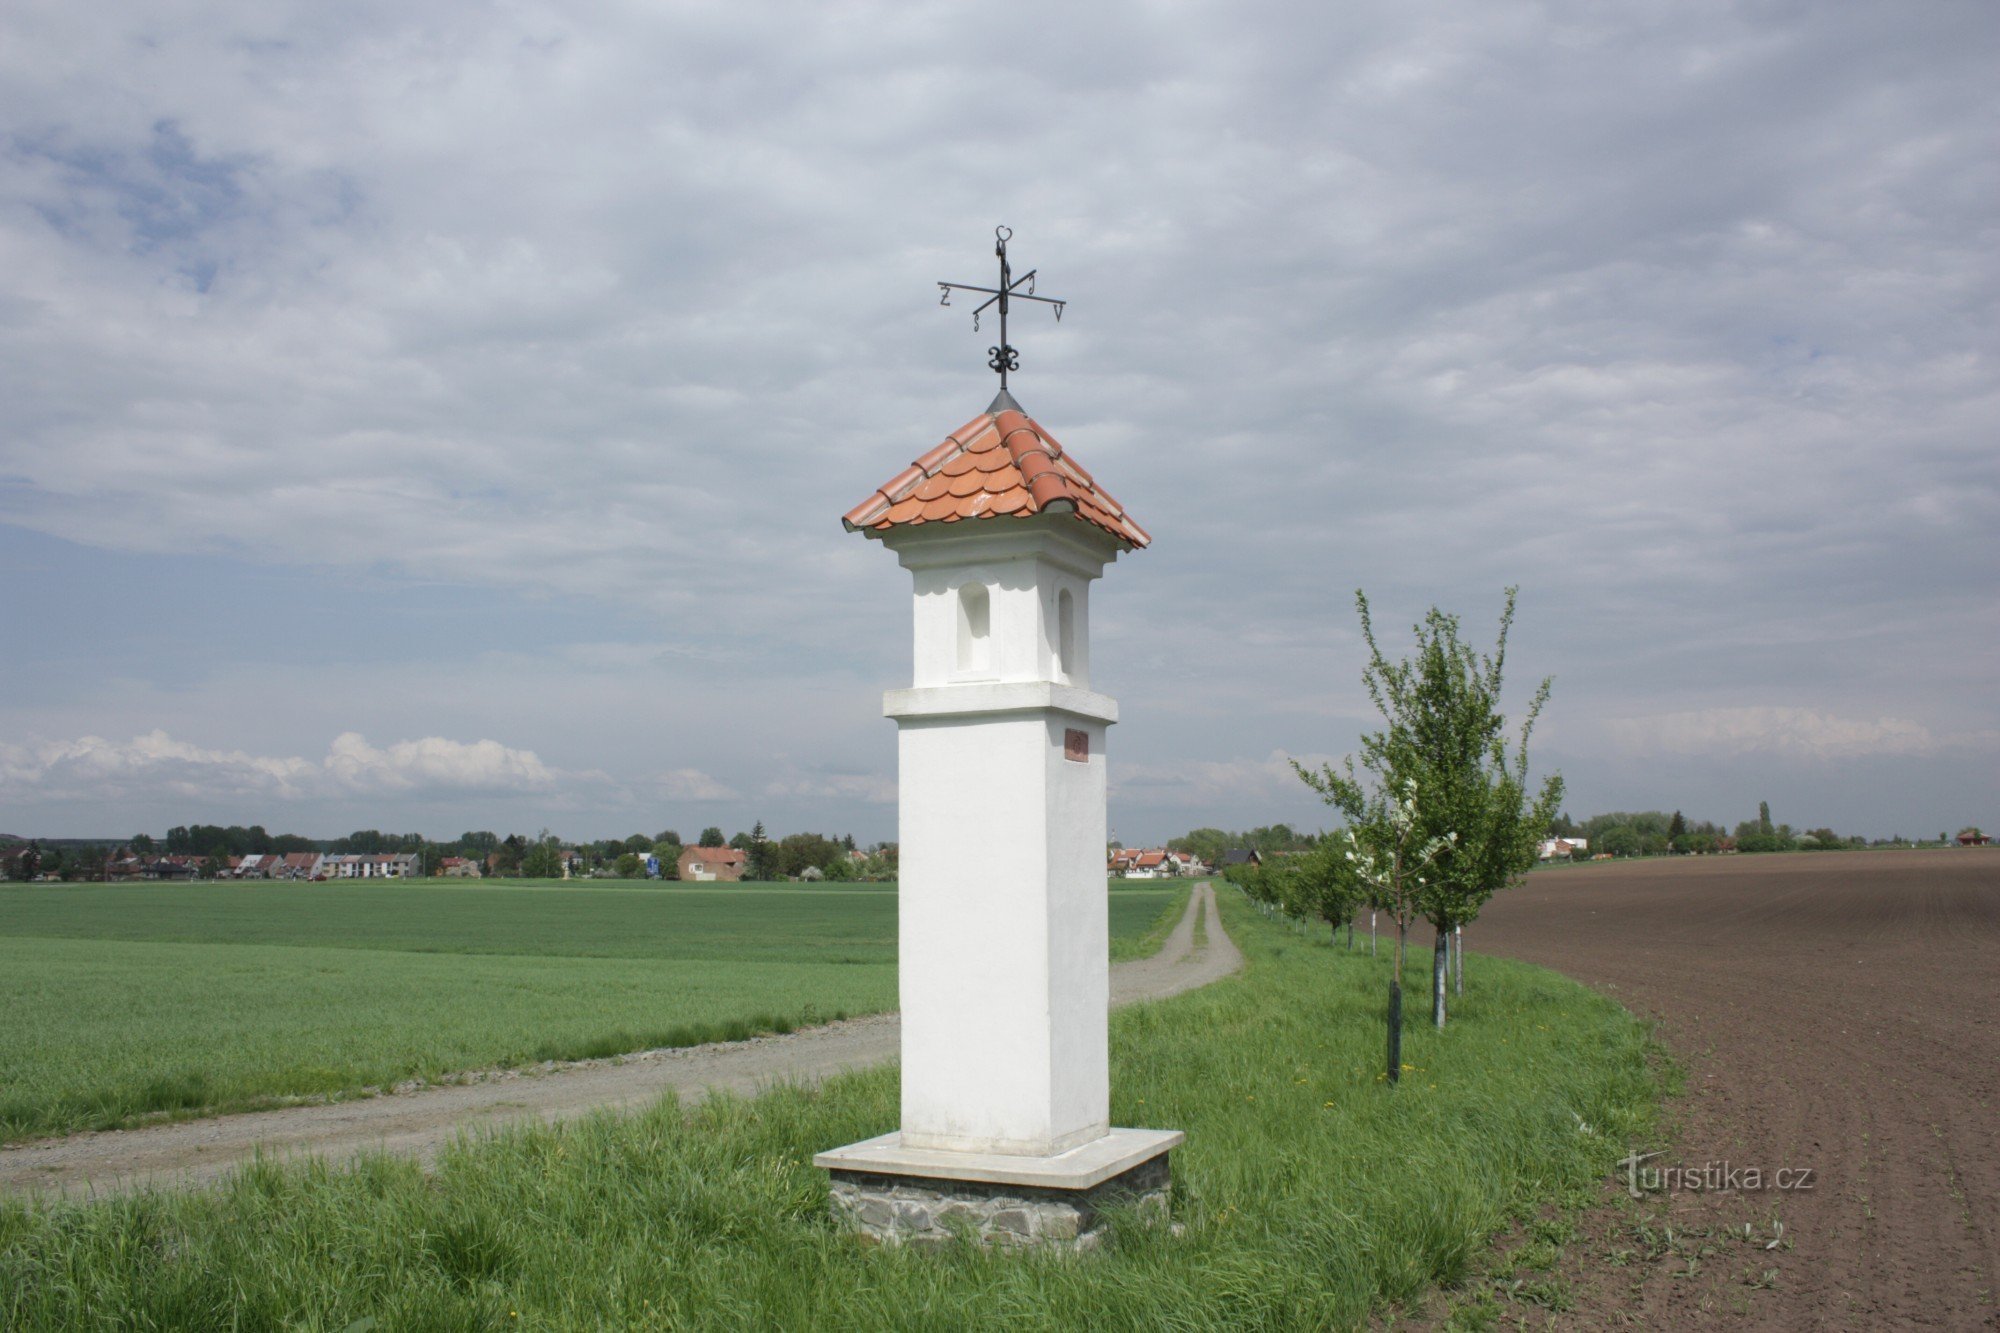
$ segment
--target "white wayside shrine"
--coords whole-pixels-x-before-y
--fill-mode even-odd
[[[892,1243],[947,1240],[959,1232],[992,1244],[1051,1243],[1094,1247],[1108,1207],[1129,1206],[1164,1217],[1169,1185],[1167,1153],[1184,1139],[1180,1132],[1113,1128],[1109,1122],[1105,734],[1118,717],[1115,701],[1090,689],[1089,604],[1091,584],[1119,553],[1148,545],[1149,537],[1004,390],[990,407],[847,514],[846,526],[882,541],[914,576],[914,684],[886,693],[884,709],[899,725],[901,1130],[816,1156],[832,1174],[834,1208],[856,1228]]]

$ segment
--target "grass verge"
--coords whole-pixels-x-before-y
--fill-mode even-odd
[[[0,1200],[0,1327],[274,1327],[342,1331],[370,1319],[376,1328],[859,1327],[1321,1328],[1351,1326],[1436,1284],[1457,1283],[1489,1236],[1557,1194],[1602,1177],[1657,1107],[1641,1027],[1618,1006],[1546,971],[1477,956],[1468,959],[1468,991],[1446,1033],[1413,1024],[1404,1048],[1411,1068],[1398,1089],[1379,1082],[1385,963],[1294,936],[1222,890],[1223,921],[1247,956],[1243,973],[1202,990],[1113,1015],[1114,1121],[1187,1129],[1190,1142],[1175,1156],[1175,1212],[1186,1232],[1129,1231],[1092,1259],[869,1249],[833,1227],[812,1152],[881,1132],[897,1121],[897,1071],[887,1068],[742,1102],[728,1099],[468,1140],[443,1154],[430,1174],[403,1160],[373,1159],[349,1168],[258,1165],[211,1192],[145,1194],[95,1203]]]

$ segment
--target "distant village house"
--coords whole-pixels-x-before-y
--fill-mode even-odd
[[[706,882],[737,882],[741,880],[747,867],[747,855],[743,851],[728,847],[684,847],[677,861],[679,877],[683,881]]]

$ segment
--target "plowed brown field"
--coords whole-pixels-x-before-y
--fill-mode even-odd
[[[1745,856],[1548,868],[1494,901],[1467,937],[1471,972],[1482,949],[1540,963],[1607,991],[1658,1026],[1659,1035],[1688,1071],[1665,1154],[1647,1166],[1728,1164],[1761,1172],[1762,1187],[1688,1188],[1688,1179],[1639,1205],[1608,1203],[1589,1217],[1564,1261],[1577,1304],[1552,1319],[1558,1327],[1735,1325],[1795,1329],[2000,1328],[2000,849]],[[1811,1170],[1810,1188],[1775,1189],[1777,1170]]]

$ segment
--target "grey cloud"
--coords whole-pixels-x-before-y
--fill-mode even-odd
[[[1622,10],[1554,3],[1458,7],[1023,7],[1013,21],[1041,41],[996,45],[987,11],[836,6],[801,13],[521,10],[500,24],[476,5],[372,6],[333,17],[216,5],[164,28],[149,14],[52,16],[29,53],[0,57],[0,114],[61,152],[15,148],[0,188],[0,519],[117,550],[223,550],[247,560],[371,568],[638,610],[666,627],[658,671],[732,720],[673,733],[686,700],[661,705],[662,744],[733,793],[771,788],[743,752],[797,756],[784,799],[874,801],[881,780],[850,759],[878,688],[907,669],[902,572],[834,523],[846,506],[984,404],[983,333],[930,303],[935,279],[979,280],[995,221],[1071,307],[1063,323],[1021,321],[1021,398],[1157,535],[1157,546],[1115,566],[1097,603],[1100,682],[1123,695],[1121,818],[1163,834],[1202,798],[1169,778],[1280,749],[1346,750],[1365,721],[1350,589],[1366,585],[1391,626],[1437,601],[1485,624],[1505,583],[1525,585],[1515,658],[1521,677],[1558,676],[1549,733],[1573,775],[1612,771],[1623,756],[1613,720],[1674,715],[1896,719],[1925,734],[1994,734],[1996,455],[1993,29],[1983,6]],[[544,754],[648,707],[642,662],[575,664],[621,684],[562,705],[531,741]],[[1874,820],[1876,796],[1856,791],[1823,818]],[[495,696],[561,687],[539,661]],[[1961,799],[1941,783],[1903,799],[1914,809]],[[260,752],[253,720],[211,738]],[[632,753],[615,762],[635,783],[660,769]]]

